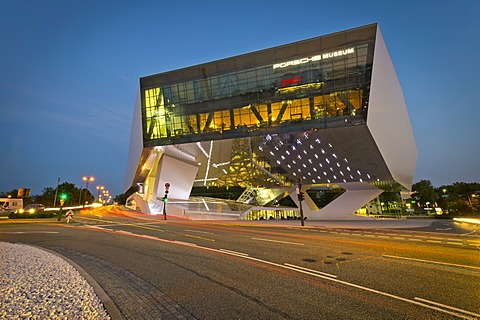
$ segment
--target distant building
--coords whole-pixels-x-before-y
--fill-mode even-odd
[[[247,188],[239,201],[246,203],[267,204],[288,194],[295,195],[295,185],[301,179],[303,190],[334,185],[347,191],[323,208],[318,208],[307,194],[303,207],[308,219],[352,219],[355,211],[379,195],[385,188],[410,189],[416,164],[417,150],[402,90],[377,23],[353,29],[198,65],[141,78],[133,118],[125,189],[140,187],[140,192],[135,196],[136,206],[147,212],[161,210],[165,182],[171,183],[169,197],[176,200],[168,205],[175,211],[189,216],[189,212],[209,211],[208,204],[187,205],[192,186],[241,186]]]

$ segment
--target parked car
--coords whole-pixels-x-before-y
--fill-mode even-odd
[[[34,212],[40,211],[44,211],[45,207],[43,204],[29,204],[23,208],[23,212],[36,213]]]

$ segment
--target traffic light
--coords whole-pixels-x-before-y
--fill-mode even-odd
[[[298,201],[302,201],[305,200],[305,197],[303,192],[299,192],[298,195]]]
[[[168,200],[168,196],[170,184],[168,183],[169,182],[165,183],[165,194],[162,200],[166,203]]]
[[[63,206],[65,201],[68,197],[66,193],[62,193],[60,196],[60,205]]]

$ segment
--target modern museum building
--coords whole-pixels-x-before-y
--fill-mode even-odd
[[[164,207],[165,184],[169,182],[168,213],[193,218],[221,218],[246,219],[252,210],[284,210],[274,205],[278,200],[290,195],[296,204],[299,184],[305,195],[302,212],[309,219],[355,219],[360,208],[365,208],[385,190],[408,191],[411,187],[417,159],[417,150],[402,90],[378,25],[373,24],[331,34],[141,78],[134,108],[125,185],[127,191],[137,190],[129,199],[141,211],[154,214],[161,213]],[[190,196],[195,186],[230,188],[243,187],[245,192],[235,201]],[[342,190],[339,196],[321,208],[308,190],[333,190]]]

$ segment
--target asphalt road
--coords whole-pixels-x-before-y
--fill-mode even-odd
[[[0,240],[30,244],[52,250],[74,261],[93,277],[113,301],[122,315],[128,319],[158,318],[187,319],[480,319],[480,237],[475,230],[469,230],[452,222],[439,222],[429,228],[417,230],[338,229],[260,224],[171,220],[163,221],[156,217],[113,213],[104,208],[76,215],[74,224],[57,223],[52,220],[47,223],[0,223]]]

